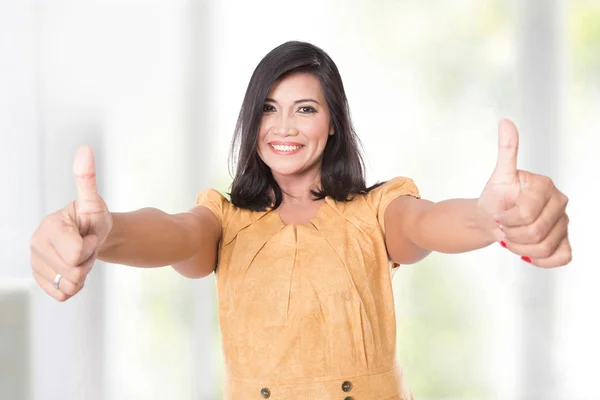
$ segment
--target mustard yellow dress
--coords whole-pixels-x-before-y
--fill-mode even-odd
[[[199,193],[197,204],[209,208],[221,222],[223,231],[216,274],[219,314],[225,363],[224,398],[228,400],[336,400],[411,400],[412,396],[404,381],[401,367],[396,360],[396,325],[392,285],[392,272],[398,266],[389,261],[384,239],[384,213],[388,204],[398,196],[409,195],[419,197],[418,189],[410,178],[398,177],[349,202],[338,202],[328,197],[309,224],[284,225],[276,209],[259,212],[235,207],[217,191],[209,189]]]

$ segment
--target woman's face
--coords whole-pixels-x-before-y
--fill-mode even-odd
[[[259,132],[258,152],[260,157],[270,168],[274,176],[291,176],[320,171],[323,152],[329,135],[333,133],[330,122],[330,113],[326,103],[319,79],[310,73],[292,73],[274,84],[265,101]]]

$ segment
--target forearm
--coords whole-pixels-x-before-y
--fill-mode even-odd
[[[493,221],[488,221],[480,212],[477,207],[477,199],[451,199],[436,203],[432,203],[421,215],[416,221],[411,232],[406,233],[413,243],[424,249],[445,253],[460,253],[482,248],[492,244],[495,240],[492,235]]]
[[[181,214],[171,215],[154,208],[144,208],[136,211],[124,213],[112,213],[113,225],[110,233],[106,240],[101,246],[98,253],[98,259],[112,263],[141,267],[157,267],[170,265],[192,257],[194,253],[192,236]]]

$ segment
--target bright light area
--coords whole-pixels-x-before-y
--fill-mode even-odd
[[[113,212],[152,206],[174,214],[193,207],[196,193],[209,186],[227,193],[231,179],[228,169],[229,145],[247,84],[257,63],[272,48],[288,40],[309,41],[324,49],[335,60],[344,81],[355,127],[363,143],[369,184],[404,175],[415,180],[423,197],[436,201],[479,196],[496,163],[498,119],[509,116],[521,129],[520,167],[536,172],[536,155],[555,148],[559,157],[546,163],[557,186],[569,196],[570,236],[575,258],[568,268],[537,271],[498,245],[461,255],[433,254],[421,263],[401,267],[394,276],[398,356],[416,400],[520,399],[530,380],[519,372],[551,359],[556,400],[600,399],[596,378],[600,356],[599,271],[594,254],[600,215],[597,211],[600,164],[596,149],[600,146],[600,3],[592,0],[557,1],[564,10],[554,30],[559,77],[557,94],[561,121],[555,141],[526,123],[524,99],[533,97],[521,80],[532,72],[522,41],[522,23],[527,11],[520,1],[478,0],[412,2],[391,0],[275,2],[257,1],[58,1],[0,5],[0,88],[0,217],[5,224],[0,225],[0,398],[5,384],[28,386],[32,399],[40,400],[69,376],[63,399],[220,399],[223,368],[214,275],[200,281],[187,280],[168,268],[150,270],[100,264],[90,275],[90,292],[58,305],[31,285],[28,240],[43,215],[64,206],[76,194],[70,176],[72,155],[79,144],[91,144],[98,154],[100,192]],[[551,320],[556,333],[538,339],[548,347],[538,359],[522,345],[531,339],[530,322]],[[14,364],[1,356],[30,359],[30,375],[23,374],[8,382],[1,377]],[[16,292],[33,294],[21,312],[30,314],[26,328],[15,330]],[[83,337],[56,362],[57,351],[46,347],[68,343],[72,335]],[[89,365],[97,367],[97,378],[85,374]],[[91,391],[95,378],[102,389]]]

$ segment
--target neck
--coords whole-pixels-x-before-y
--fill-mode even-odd
[[[284,176],[273,173],[274,178],[277,182],[281,189],[283,194],[283,204],[289,203],[288,204],[294,203],[298,204],[305,203],[310,203],[314,201],[313,195],[311,194],[311,190],[319,189],[321,173],[320,169],[313,169],[315,170],[308,171],[300,176],[296,175],[288,175]]]

